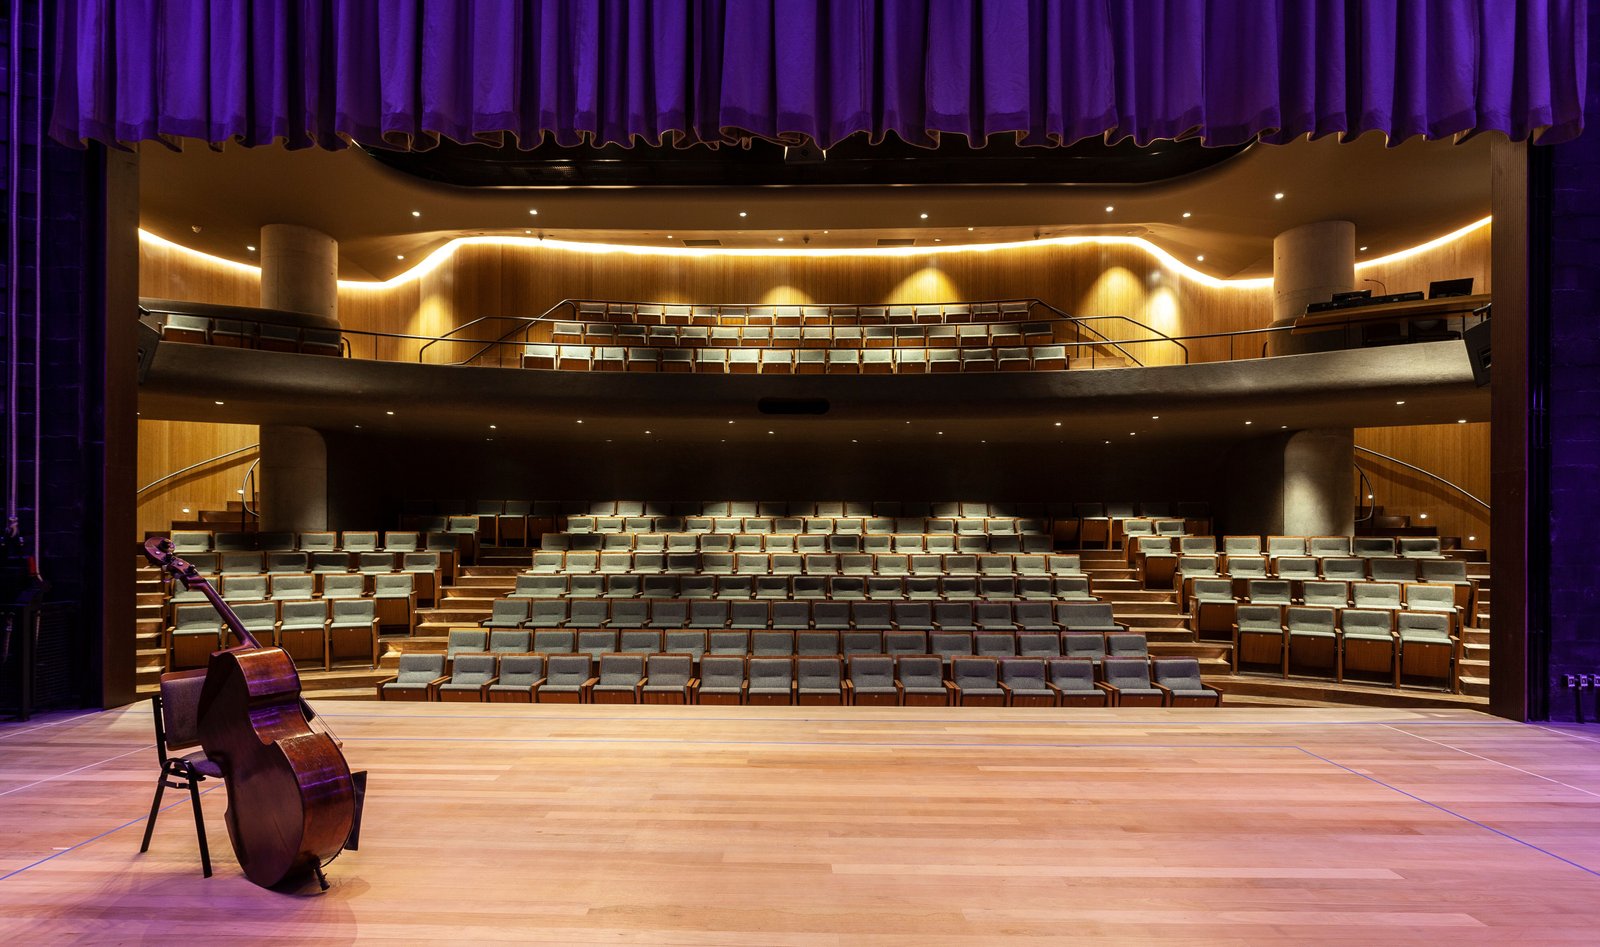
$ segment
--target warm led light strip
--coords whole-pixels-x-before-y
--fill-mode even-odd
[[[1167,268],[1212,288],[1255,290],[1272,287],[1272,278],[1222,279],[1197,270],[1145,238],[1118,236],[1065,236],[1013,242],[929,247],[814,248],[701,248],[608,244],[508,235],[489,235],[453,238],[403,273],[385,281],[338,280],[339,288],[355,290],[388,290],[420,278],[446,262],[460,247],[470,245],[513,246],[595,254],[621,254],[676,257],[715,256],[754,257],[910,257],[993,252],[1044,246],[1132,246],[1145,251]],[[1467,226],[1420,245],[1355,264],[1356,270],[1396,262],[1456,241],[1490,224],[1492,218],[1486,217]],[[221,265],[259,273],[259,266],[230,260],[195,250],[141,229],[140,238],[150,244],[171,248]]]

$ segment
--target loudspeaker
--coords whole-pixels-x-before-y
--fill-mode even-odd
[[[145,381],[161,338],[160,332],[140,321],[137,325],[137,341],[136,345],[138,361],[137,374],[137,381],[141,384]]]
[[[1476,385],[1482,387],[1489,385],[1491,380],[1490,320],[1486,319],[1481,322],[1466,329],[1463,337]]]

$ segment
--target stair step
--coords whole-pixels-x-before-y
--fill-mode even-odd
[[[491,576],[516,576],[531,567],[531,560],[517,564],[477,564],[463,568],[461,572],[461,578]]]
[[[1460,683],[1463,696],[1487,698],[1490,692],[1489,679],[1463,676]]]

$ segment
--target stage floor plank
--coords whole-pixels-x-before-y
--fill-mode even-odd
[[[252,887],[237,871],[222,821],[225,791],[214,787],[204,799],[217,876],[201,879],[189,802],[171,791],[149,854],[136,853],[156,774],[149,705],[0,725],[0,927],[10,944],[232,941],[741,945],[975,945],[1104,942],[1424,944],[1594,943],[1600,923],[1600,728],[1523,726],[1472,712],[1365,709],[1005,710],[438,705],[322,702],[353,766],[372,772],[362,849],[330,865],[331,891],[277,894]]]

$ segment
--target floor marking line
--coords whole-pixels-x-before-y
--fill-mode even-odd
[[[102,760],[84,765],[25,785],[1,792],[0,797],[6,796],[21,791],[113,761],[138,753],[142,753],[154,748],[154,744],[148,744],[118,755]]]
[[[20,867],[0,876],[0,882],[76,850],[131,826],[145,822],[148,818],[148,814],[136,818],[54,853],[30,864]],[[186,804],[190,801],[188,795],[184,794],[182,798],[163,807],[159,812],[165,812],[178,806]],[[200,795],[205,795],[220,787],[214,786],[209,789],[202,790]]]
[[[1487,762],[1530,776],[1556,784],[1593,797],[1600,798],[1600,794],[1565,782],[1561,780],[1539,774],[1505,762],[1484,756],[1474,752],[1420,735],[1411,733],[1397,726],[1386,725],[1387,729]]]
[[[71,714],[61,719],[26,729],[8,732],[0,732],[0,740],[7,739],[82,719],[122,708],[110,708],[101,710],[93,710]]]
[[[444,736],[436,737],[359,736],[345,738],[345,742],[497,743],[666,745],[687,746],[826,746],[913,749],[1038,749],[1061,748],[1088,749],[1302,749],[1297,744],[1219,744],[1083,743],[1033,742],[1027,743],[963,742],[957,743],[861,741],[708,740],[655,738],[531,737],[466,737]]]
[[[1527,724],[1530,726],[1563,737],[1593,744],[1600,745],[1600,740],[1552,727],[1539,724]]]
[[[1301,751],[1328,764],[1451,816],[1574,867],[1592,876],[1600,878],[1600,872],[1485,823],[1469,817],[1370,775],[1299,746]]]
[[[337,719],[379,718],[429,719],[443,721],[474,719],[560,720],[565,721],[585,720],[680,725],[686,721],[792,724],[807,723],[832,723],[853,726],[902,726],[908,723],[925,723],[938,726],[970,726],[998,724],[1040,726],[1111,726],[1176,727],[1349,726],[1384,726],[1395,724],[1410,726],[1470,727],[1504,728],[1525,726],[1519,723],[1495,718],[1478,721],[1229,721],[1179,720],[1165,721],[1119,720],[1065,717],[1057,719],[1023,719],[1008,717],[964,717],[958,720],[936,720],[932,718],[863,719],[846,716],[832,717],[775,717],[769,718],[729,717],[693,715],[681,717],[545,714],[420,714],[388,713],[380,714],[353,712],[339,713],[318,711],[319,715]]]

